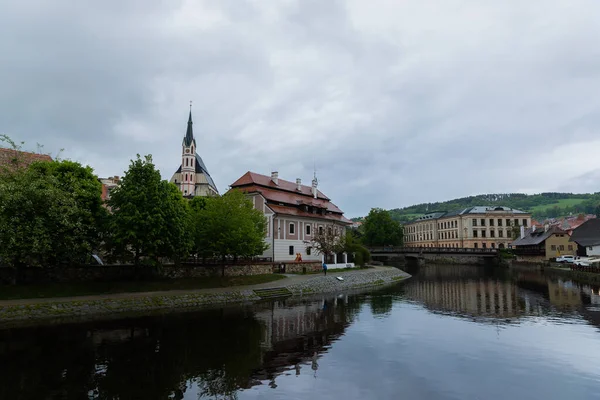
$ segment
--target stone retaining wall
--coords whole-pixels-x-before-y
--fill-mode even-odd
[[[93,317],[114,317],[120,314],[133,313],[141,313],[158,310],[187,309],[209,305],[221,305],[229,303],[241,303],[262,300],[251,290],[237,290],[233,288],[228,291],[203,291],[188,294],[132,296],[127,298],[81,299],[74,298],[67,300],[47,301],[30,304],[16,304],[0,306],[0,323],[10,323],[22,321],[67,319]],[[344,280],[340,281],[333,275],[314,277],[302,283],[286,286],[295,296],[309,296],[320,293],[335,293],[356,289],[382,286],[397,283],[411,276],[397,268],[389,268],[337,274],[343,276]]]
[[[213,276],[222,276],[222,266],[216,265],[201,265],[185,264],[180,266],[170,265],[159,267],[141,267],[137,269],[132,265],[79,266],[77,267],[29,268],[18,271],[18,282],[23,284],[85,282],[103,281],[107,282],[128,281],[135,279],[145,279],[149,280],[166,279],[195,278]],[[268,274],[279,272],[280,263],[258,263],[254,264],[225,265],[225,276],[235,276]],[[306,272],[321,271],[321,262],[287,262],[285,266],[285,272],[291,272],[302,273],[305,269]],[[15,282],[17,271],[11,268],[0,268],[0,285]]]

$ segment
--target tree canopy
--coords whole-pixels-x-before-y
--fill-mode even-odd
[[[137,160],[132,160],[129,168],[123,177],[119,186],[112,191],[110,199],[108,203],[112,210],[110,221],[110,233],[109,242],[115,254],[126,260],[132,257],[136,266],[141,261],[153,263],[158,261],[158,257],[165,257],[176,260],[186,256],[190,245],[190,238],[186,233],[189,223],[188,205],[176,186],[161,179],[159,171],[155,167],[149,154],[142,159],[138,154]]]
[[[15,267],[28,266],[46,266],[64,263],[83,263],[91,256],[91,252],[98,246],[101,235],[100,220],[104,217],[101,205],[101,186],[90,168],[71,161],[40,161],[32,163],[29,167],[16,169],[0,175],[0,255],[4,264]]]
[[[362,225],[363,233],[362,242],[368,246],[385,246],[389,245],[396,246],[400,246],[403,241],[403,231],[399,222],[392,219],[390,212],[379,208],[372,208]]]
[[[198,200],[193,204],[192,221],[195,233],[195,242],[193,246],[203,256],[212,256],[222,258],[231,257],[235,260],[241,257],[252,257],[263,253],[268,246],[264,240],[266,229],[266,219],[261,211],[254,209],[252,202],[241,192],[236,190],[232,190],[220,197],[211,197],[204,199],[204,204]]]

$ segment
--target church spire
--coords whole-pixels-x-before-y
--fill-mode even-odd
[[[188,121],[187,130],[186,135],[184,139],[184,144],[189,147],[192,143],[194,141],[193,130],[192,114],[191,113],[192,103],[190,100],[190,109]]]

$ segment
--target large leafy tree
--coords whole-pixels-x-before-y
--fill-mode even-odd
[[[220,197],[206,198],[203,206],[196,204],[192,214],[194,218],[193,223],[195,227],[195,239],[194,248],[204,256],[213,256],[225,261],[228,256],[236,260],[241,257],[245,258],[262,254],[268,245],[264,241],[266,229],[266,219],[262,213],[254,208],[252,203],[241,191],[232,190]]]
[[[0,179],[0,256],[4,264],[15,267],[34,266],[52,266],[65,263],[84,263],[90,256],[93,249],[97,247],[100,236],[99,221],[101,217],[100,203],[101,187],[90,168],[70,161],[35,162],[27,168],[19,168],[2,174]]]
[[[160,173],[155,167],[149,154],[142,159],[138,154],[137,160],[132,160],[129,168],[126,172],[119,186],[113,190],[108,203],[112,210],[110,221],[110,232],[109,243],[115,254],[126,260],[133,258],[135,265],[139,265],[143,261],[147,263],[157,263],[160,257],[166,257],[176,261],[186,256],[189,250],[190,240],[186,232],[189,225],[189,217],[188,206],[176,186],[160,179]]]
[[[327,256],[325,257],[344,251],[344,247],[345,239],[339,234],[338,234],[332,223],[325,226],[314,234],[311,243],[312,248],[320,254]]]
[[[373,208],[365,219],[362,226],[364,234],[362,238],[364,244],[368,246],[384,246],[389,245],[398,246],[403,243],[403,231],[400,223],[392,219],[390,212],[379,208]]]

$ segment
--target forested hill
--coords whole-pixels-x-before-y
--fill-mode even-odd
[[[465,197],[444,202],[425,203],[403,208],[390,210],[393,218],[402,222],[408,221],[428,212],[437,211],[450,211],[475,206],[505,206],[529,212],[537,219],[552,218],[582,213],[600,214],[600,192],[592,194],[548,193],[529,195],[521,193],[489,194]]]

